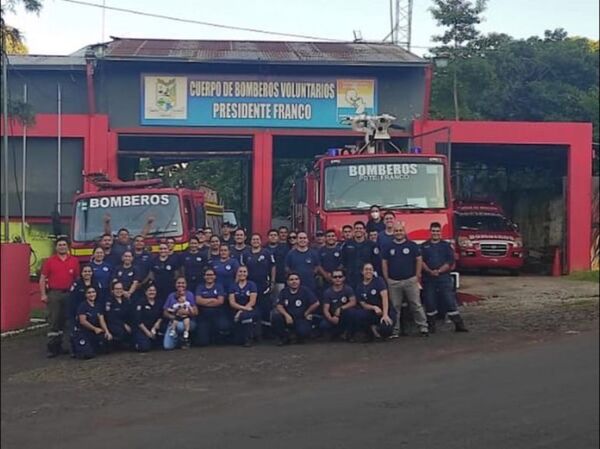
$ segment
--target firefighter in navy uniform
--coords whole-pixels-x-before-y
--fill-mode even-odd
[[[249,255],[250,251],[250,247],[246,243],[246,232],[242,229],[237,229],[234,234],[234,244],[230,246],[230,251],[231,257],[237,260],[240,265],[246,265],[246,260]]]
[[[318,253],[320,264],[319,272],[324,282],[323,291],[330,287],[333,283],[332,275],[333,271],[339,269],[341,266],[341,250],[336,238],[335,230],[331,229],[326,231],[325,236],[325,245],[318,250]]]
[[[112,295],[105,301],[103,313],[99,321],[104,324],[106,329],[106,338],[112,348],[119,349],[127,348],[132,338],[132,328],[131,324],[132,312],[132,301],[126,297],[124,288],[122,282],[115,282],[112,287]]]
[[[122,264],[115,268],[111,284],[113,285],[118,282],[122,284],[124,290],[123,293],[125,298],[129,300],[137,299],[135,295],[141,281],[142,280],[138,269],[133,263],[134,260],[132,251],[127,250],[122,253]]]
[[[71,340],[72,353],[74,358],[83,359],[89,359],[95,357],[96,354],[104,352],[105,342],[105,338],[107,330],[101,319],[103,312],[100,306],[96,302],[98,295],[96,288],[92,286],[87,286],[85,292],[85,301],[79,304],[76,313],[76,319]]]
[[[151,275],[153,279],[153,282],[157,289],[158,295],[158,300],[162,307],[167,297],[175,288],[175,280],[176,272],[180,266],[178,266],[179,258],[175,255],[170,255],[167,243],[159,243],[159,255],[152,259],[151,266]]]
[[[373,242],[366,238],[365,224],[361,221],[354,222],[354,238],[351,240],[346,240],[342,245],[341,254],[342,264],[346,271],[348,283],[353,289],[361,282],[362,278],[361,271],[364,264],[369,263],[376,267],[380,265],[380,252],[378,246]],[[381,275],[381,273],[376,273],[376,275]]]
[[[454,323],[456,332],[468,332],[458,311],[452,278],[450,274],[455,262],[454,257],[454,251],[448,242],[441,240],[441,227],[440,223],[435,222],[430,225],[431,239],[421,244],[421,253],[423,260],[423,298],[430,332],[435,332],[435,323],[438,313],[437,307],[438,297],[447,312],[448,318]]]
[[[248,269],[248,278],[256,285],[257,291],[257,299],[256,308],[260,315],[260,321],[262,330],[268,330],[271,326],[270,317],[273,306],[271,295],[274,285],[276,271],[275,264],[275,258],[269,249],[263,248],[260,234],[252,233],[250,244],[251,248],[249,253],[245,262]]]
[[[162,322],[163,310],[157,299],[157,290],[155,286],[151,284],[145,290],[144,298],[138,301],[133,312],[132,322],[133,326],[133,345],[135,350],[139,352],[146,352],[154,348],[160,347],[162,340]]]
[[[320,324],[320,329],[328,333],[332,339],[344,334],[348,341],[352,341],[358,326],[359,317],[356,298],[353,289],[345,284],[345,272],[341,269],[333,269],[331,275],[333,285],[325,290],[323,294],[322,305],[324,318]]]
[[[208,265],[208,251],[200,251],[200,243],[197,237],[191,237],[189,241],[189,248],[187,251],[180,255],[180,258],[182,273],[186,280],[189,291],[195,292],[197,286],[203,279],[203,275],[205,270]]]
[[[141,286],[140,284],[141,289],[145,288],[149,275],[153,256],[146,248],[145,238],[141,235],[134,236],[133,265],[137,268]]]
[[[316,311],[320,304],[316,297],[310,289],[301,285],[301,279],[299,274],[291,271],[287,276],[287,287],[282,290],[279,295],[275,311],[273,312],[271,320],[274,333],[279,337],[279,345],[284,345],[290,343],[290,331],[296,335],[298,343],[302,343],[310,336],[312,328],[312,313]]]

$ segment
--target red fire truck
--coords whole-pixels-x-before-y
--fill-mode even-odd
[[[493,202],[475,201],[471,202],[456,202],[455,207],[455,220],[458,256],[458,269],[474,269],[485,270],[491,268],[508,269],[512,275],[517,275],[524,264],[525,251],[522,238],[516,225],[511,222],[505,215],[501,206]]]
[[[292,225],[295,229],[307,231],[312,237],[319,230],[334,229],[339,233],[343,225],[352,224],[358,220],[366,221],[369,207],[376,204],[383,209],[394,211],[398,220],[405,221],[409,237],[419,243],[429,238],[429,227],[432,222],[439,222],[442,226],[442,238],[453,240],[452,200],[447,161],[445,156],[405,153],[392,144],[387,130],[394,118],[387,115],[372,117],[362,116],[352,119],[353,129],[365,132],[366,137],[364,146],[353,151],[336,151],[317,159],[309,173],[296,180],[292,192]],[[386,141],[392,148],[392,152],[384,145]]]
[[[189,239],[197,229],[208,226],[216,233],[220,232],[223,214],[223,207],[216,192],[208,187],[202,186],[197,189],[163,187],[161,179],[122,182],[103,179],[93,181],[99,191],[80,194],[75,197],[71,232],[72,242],[72,253],[82,261],[89,260],[97,240],[104,232],[104,217],[109,215],[115,232],[118,228],[126,228],[132,236],[141,233],[150,217],[154,219],[147,235],[147,243],[155,253],[158,249],[158,243],[166,238],[173,238],[176,242],[175,251],[186,250]]]

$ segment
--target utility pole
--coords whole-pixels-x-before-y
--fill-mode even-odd
[[[8,119],[8,92],[7,75],[8,57],[3,49],[2,54],[2,100],[4,124],[3,142],[4,152],[4,170],[3,174],[4,182],[4,241],[9,243],[9,196],[8,167],[9,163],[8,150],[8,132],[9,128]]]

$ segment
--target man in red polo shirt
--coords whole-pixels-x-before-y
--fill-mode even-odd
[[[47,346],[48,350],[48,357],[54,357],[63,353],[62,340],[65,324],[67,320],[69,294],[71,286],[78,278],[80,269],[78,260],[69,254],[69,241],[63,237],[59,237],[55,243],[55,254],[44,262],[39,282],[42,302],[47,304],[49,330],[47,334],[48,340]]]

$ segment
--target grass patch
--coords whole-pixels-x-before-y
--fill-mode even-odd
[[[577,281],[600,282],[600,271],[596,270],[592,270],[590,271],[581,271],[572,273],[566,277],[569,279]]]

